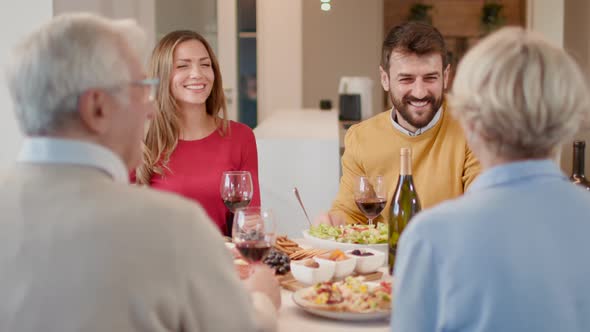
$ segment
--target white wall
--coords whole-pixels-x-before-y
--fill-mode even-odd
[[[258,123],[262,122],[269,114],[281,109],[302,109],[302,1],[310,1],[308,0],[260,0],[257,3],[257,38],[258,98]]]
[[[0,7],[0,64],[3,68],[7,60],[8,55],[13,46],[36,27],[53,17],[52,0],[22,0],[20,1],[11,1],[9,6],[6,0]],[[8,167],[15,157],[20,147],[22,139],[12,108],[12,104],[6,88],[5,79],[3,73],[0,78],[0,168]]]
[[[563,46],[564,34],[564,0],[527,0],[527,27],[542,34],[556,45]]]
[[[156,36],[158,40],[166,34],[174,30],[184,29],[193,30],[204,36],[217,53],[217,23],[216,0],[159,0],[155,1],[156,17]]]
[[[83,11],[98,14],[112,18],[130,18],[135,19],[140,26],[145,30],[148,38],[148,50],[151,50],[155,41],[155,6],[156,0],[53,0],[53,12],[57,15],[67,12],[76,12]]]
[[[334,109],[338,109],[338,90],[340,78],[344,76],[364,76],[373,79],[371,115],[384,111],[383,102],[383,91],[379,82],[379,66],[384,27],[383,18],[383,0],[338,0],[333,2],[332,9],[328,12],[320,10],[320,1],[303,1],[303,107],[308,108],[318,108],[320,99],[332,99]]]

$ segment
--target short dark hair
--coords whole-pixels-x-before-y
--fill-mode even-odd
[[[443,64],[443,69],[448,65],[447,51],[443,36],[434,26],[416,21],[410,21],[394,27],[390,30],[385,39],[382,46],[382,53],[381,66],[387,72],[389,72],[390,60],[391,53],[394,51],[406,54],[415,54],[420,56],[430,54],[440,54]]]

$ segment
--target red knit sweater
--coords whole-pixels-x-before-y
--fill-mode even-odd
[[[223,136],[217,131],[202,139],[189,141],[179,140],[178,145],[171,155],[168,165],[169,170],[162,176],[156,174],[150,181],[150,186],[157,189],[176,193],[198,202],[205,209],[209,216],[218,227],[223,234],[227,233],[226,222],[229,212],[222,201],[220,193],[221,174],[225,171],[245,170],[251,172],[254,192],[250,206],[260,206],[260,195],[258,177],[258,163],[256,142],[252,130],[244,124],[231,121],[229,135]]]

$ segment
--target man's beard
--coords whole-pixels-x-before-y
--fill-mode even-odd
[[[398,111],[400,116],[408,123],[417,129],[422,128],[428,125],[433,119],[440,108],[442,104],[443,100],[441,91],[441,97],[437,99],[432,95],[430,94],[423,98],[419,99],[414,97],[410,95],[405,96],[400,100],[395,97],[391,91],[390,96],[394,108]],[[409,109],[409,102],[424,102],[424,101],[428,102],[431,108],[425,112],[429,112],[424,119],[415,119]]]

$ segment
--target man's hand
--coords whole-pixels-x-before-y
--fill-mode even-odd
[[[262,264],[254,264],[250,267],[253,269],[252,273],[248,279],[244,280],[245,287],[251,292],[260,292],[266,294],[271,300],[277,310],[280,308],[281,304],[280,288],[279,283],[274,274],[274,270],[267,266]]]

